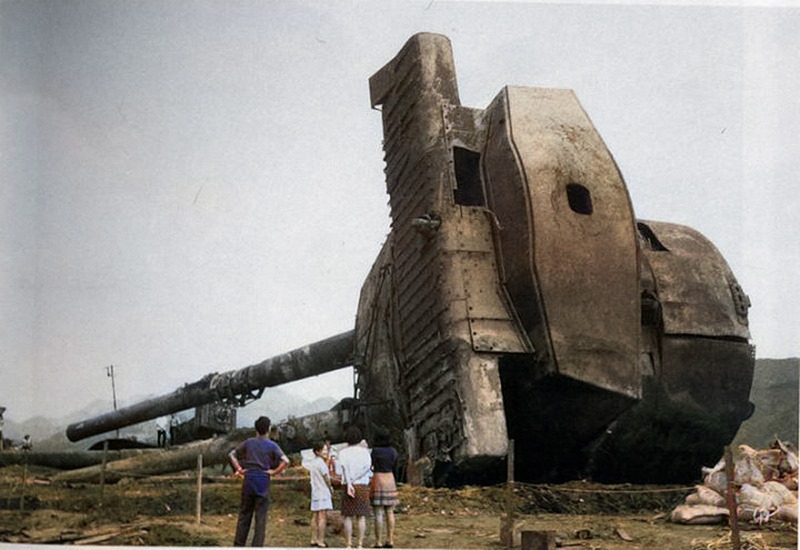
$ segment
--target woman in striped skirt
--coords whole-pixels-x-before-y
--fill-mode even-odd
[[[393,548],[395,526],[394,507],[399,504],[398,493],[394,473],[398,457],[398,452],[391,444],[388,432],[382,431],[376,434],[375,443],[371,453],[373,470],[373,477],[371,487],[371,499],[375,514],[375,531],[376,543],[374,547]],[[381,545],[383,526],[386,525],[386,542]]]

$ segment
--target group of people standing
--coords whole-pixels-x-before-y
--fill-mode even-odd
[[[323,444],[314,445],[314,458],[302,463],[311,473],[312,546],[327,547],[325,542],[326,512],[333,509],[332,485],[335,480],[344,489],[340,500],[347,548],[352,547],[354,519],[357,523],[357,547],[362,549],[366,531],[366,518],[375,513],[375,548],[392,548],[394,544],[394,533],[395,527],[394,508],[399,502],[394,472],[399,453],[391,446],[388,435],[380,432],[371,451],[358,426],[350,426],[345,433],[346,447],[339,450],[336,456]]]
[[[366,518],[375,513],[375,548],[392,548],[394,544],[395,521],[394,508],[399,502],[394,472],[398,458],[398,452],[391,444],[388,433],[381,432],[377,434],[371,450],[358,427],[350,426],[345,433],[346,446],[334,454],[329,445],[321,442],[313,446],[313,456],[303,460],[302,464],[310,473],[311,497],[311,547],[327,547],[325,536],[328,511],[334,508],[334,486],[340,486],[342,490],[340,503],[347,548],[352,548],[354,518],[357,524],[357,547],[362,549],[366,532]],[[253,516],[256,520],[252,546],[263,546],[269,502],[269,478],[288,467],[289,460],[277,444],[268,437],[270,421],[267,417],[260,417],[255,424],[257,435],[243,442],[228,454],[237,475],[243,476],[242,498],[234,546],[245,546]]]
[[[156,420],[157,438],[157,446],[164,449],[167,445],[167,434],[169,431],[169,445],[174,445],[176,442],[175,434],[179,421],[177,416],[173,415],[161,417]]]

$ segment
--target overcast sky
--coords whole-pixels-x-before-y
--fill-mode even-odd
[[[0,0],[0,401],[8,419],[67,414],[96,399],[112,399],[105,367],[114,364],[120,407],[143,395],[167,393],[208,373],[238,368],[353,328],[360,287],[388,232],[380,113],[370,109],[367,80],[417,31],[440,32],[452,40],[462,104],[483,109],[505,84],[573,89],[620,166],[638,218],[682,223],[701,231],[717,245],[753,302],[749,322],[758,357],[782,358],[800,356],[799,247],[800,10],[796,7],[595,5],[482,2],[203,1],[97,0],[76,1]],[[309,396],[348,393],[351,375],[337,372],[294,387]]]

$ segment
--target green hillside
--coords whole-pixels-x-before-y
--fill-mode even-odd
[[[776,436],[782,440],[798,445],[798,405],[800,381],[800,358],[788,359],[756,359],[754,378],[749,400],[755,404],[755,411],[750,419],[743,423],[734,441],[734,445],[746,444],[756,448],[766,448]]]

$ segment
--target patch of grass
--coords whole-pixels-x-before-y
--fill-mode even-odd
[[[144,545],[153,546],[218,546],[219,544],[215,538],[205,535],[184,530],[180,525],[170,524],[154,524],[148,528],[147,533],[139,536]]]

